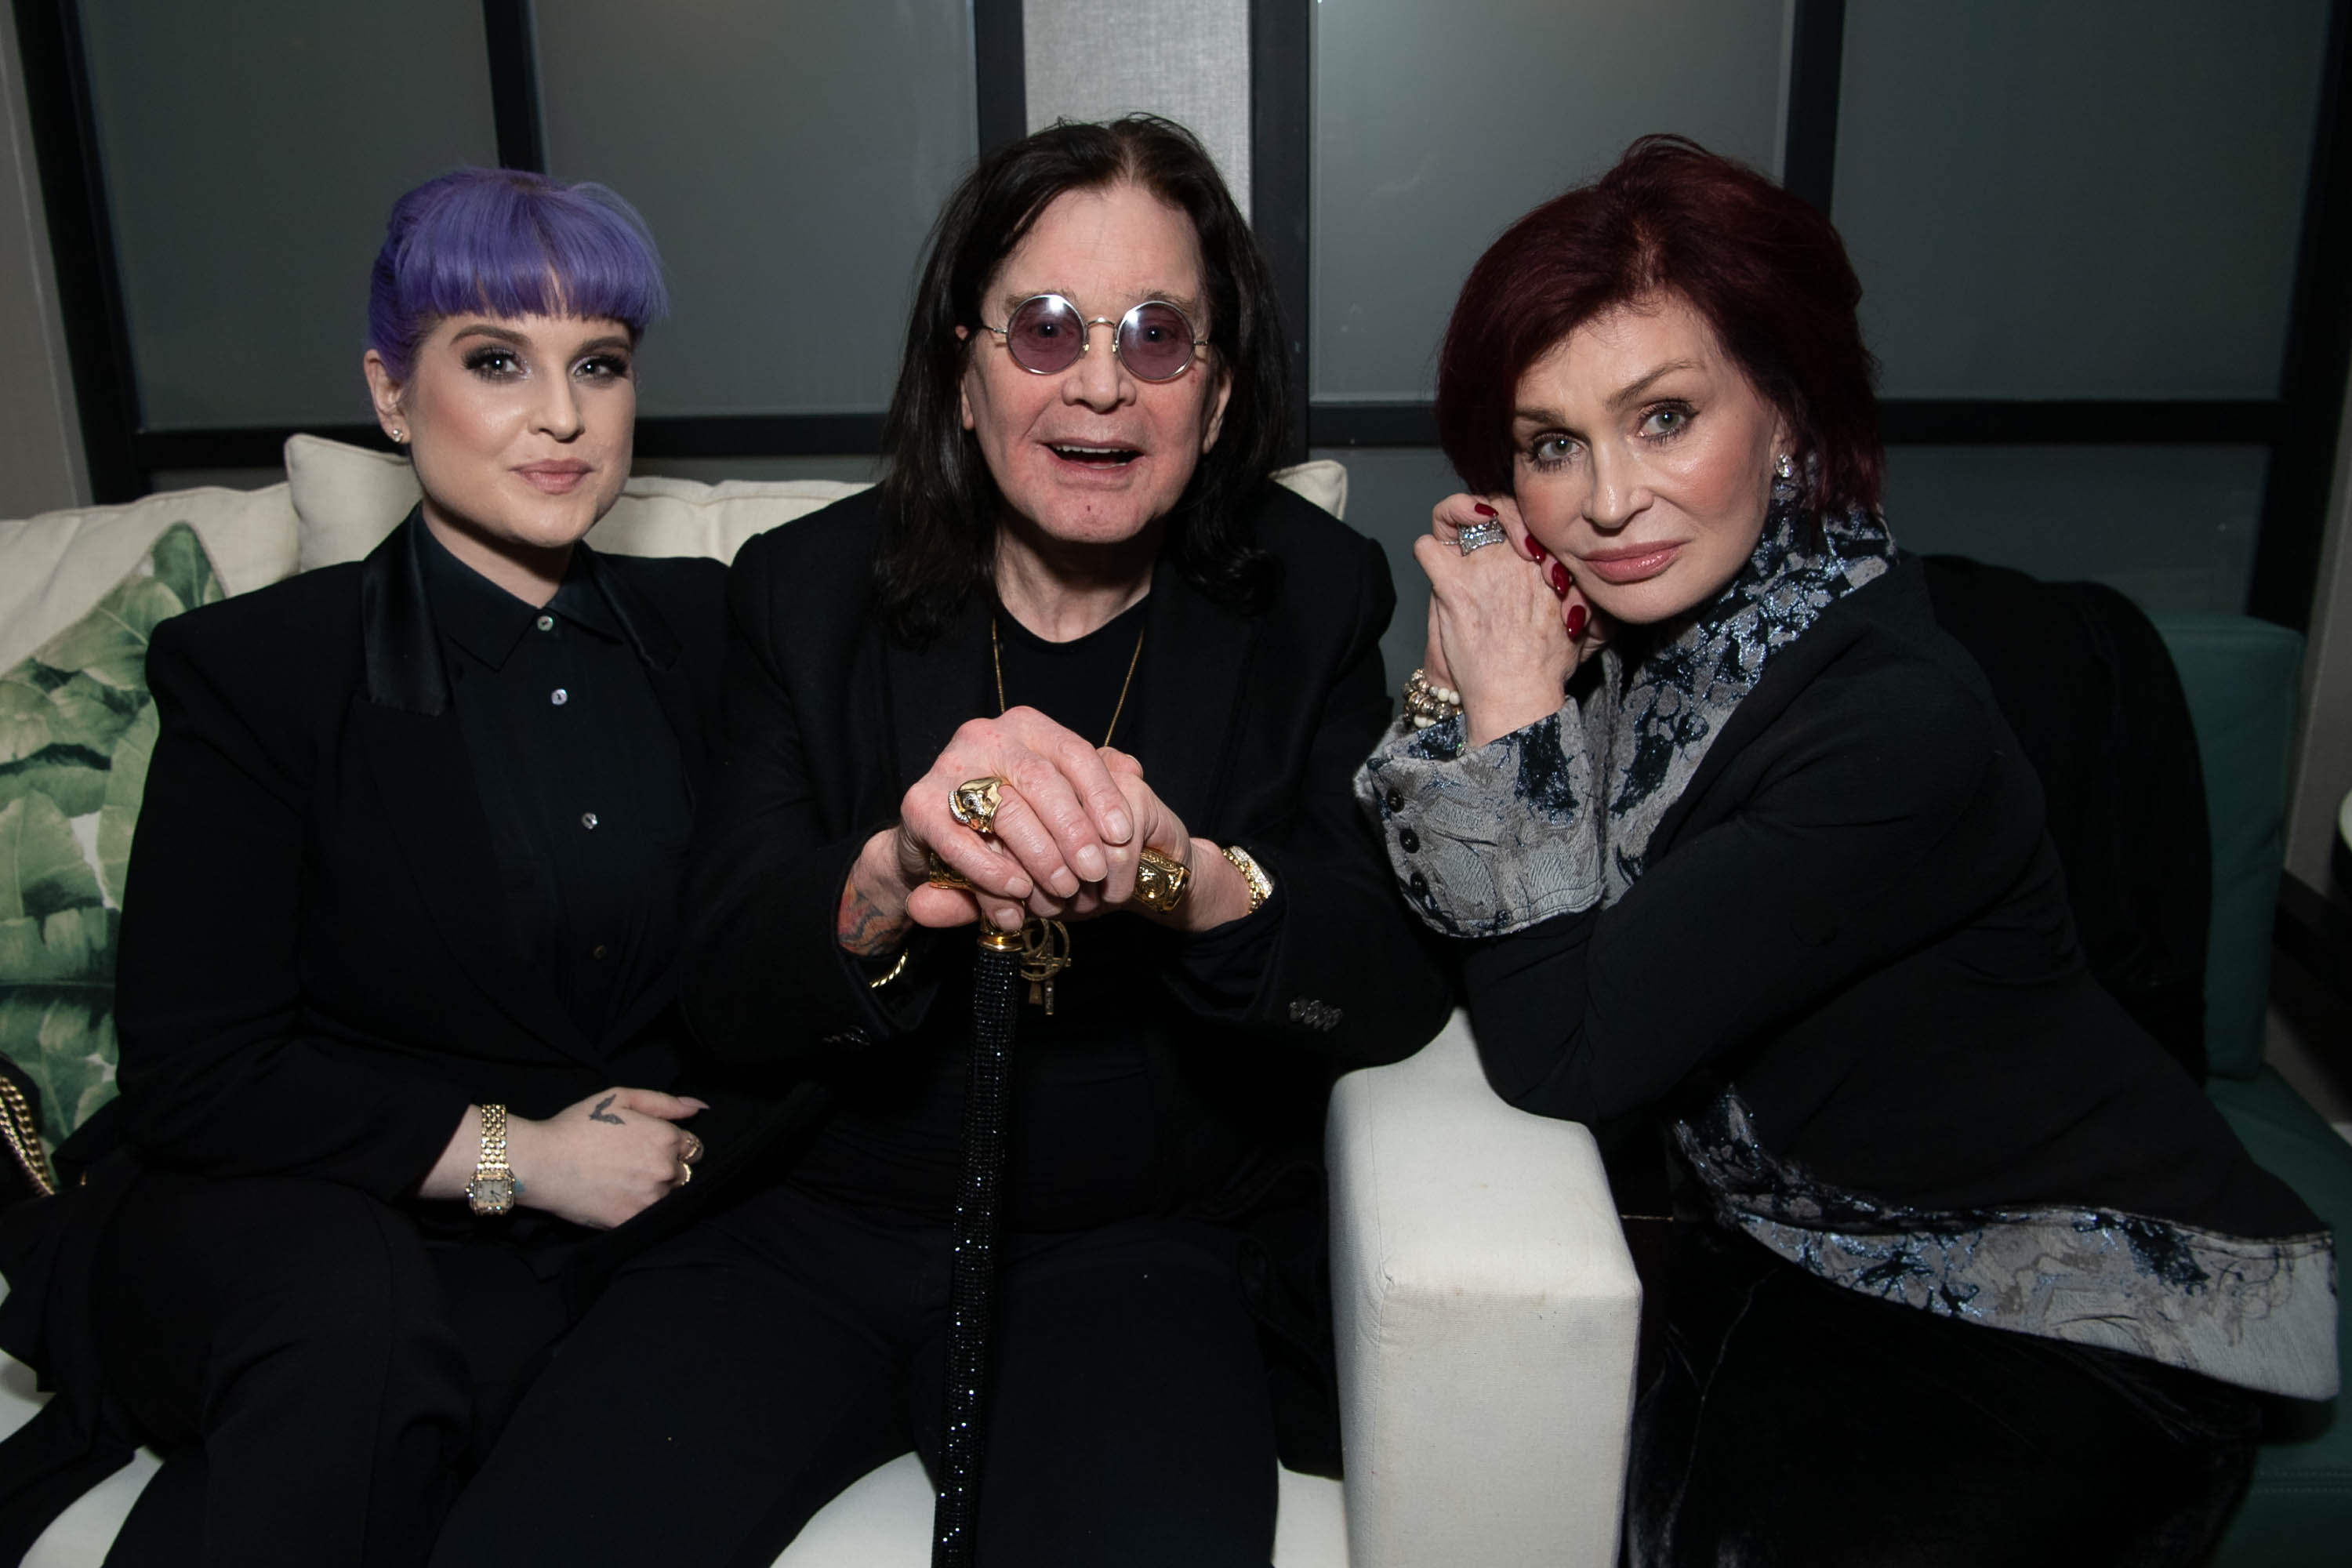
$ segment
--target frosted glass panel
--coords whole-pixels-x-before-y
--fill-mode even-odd
[[[151,428],[366,422],[368,405],[361,369],[369,272],[393,200],[408,186],[458,165],[497,161],[481,7],[472,0],[412,0],[394,11],[283,0],[247,0],[236,5],[189,5],[186,0],[83,0],[80,11],[142,418]]]
[[[2207,0],[2138,0],[2127,6],[2005,0],[1926,5],[1912,0],[1854,0],[1848,7],[1833,209],[1865,285],[1864,326],[1885,365],[1884,395],[1897,396],[2266,396],[2276,391],[2328,15],[2323,0],[2271,0],[2261,5],[2215,6]]]
[[[1327,401],[1416,400],[1431,395],[1435,349],[1462,280],[1475,258],[1508,223],[1544,199],[1604,171],[1637,135],[1673,131],[1771,172],[1778,166],[1787,6],[1757,0],[1661,0],[1635,7],[1550,0],[1332,0],[1314,6],[1312,395]]]
[[[2123,591],[2150,610],[2243,611],[2266,469],[2266,453],[2257,447],[1890,447],[1885,509],[1899,545],[1924,553],[1958,553],[2021,569],[2047,580],[2101,580]]]
[[[640,358],[642,411],[655,416],[879,410],[889,399],[922,241],[944,198],[977,153],[972,40],[964,0],[897,0],[889,5],[733,0],[654,5],[637,0],[567,0],[536,8],[543,118],[551,167],[563,178],[596,178],[616,188],[646,216],[670,273],[674,313],[649,336]]]
[[[1441,451],[1433,447],[1340,448],[1313,450],[1311,458],[1341,461],[1349,469],[1348,524],[1380,542],[1387,554],[1398,596],[1398,607],[1381,645],[1392,690],[1401,687],[1405,677],[1422,662],[1426,640],[1428,582],[1412,552],[1413,540],[1429,531],[1432,509],[1439,500],[1463,488]]]

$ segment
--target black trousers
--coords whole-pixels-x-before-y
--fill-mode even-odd
[[[1636,1405],[1628,1491],[1625,1558],[1638,1568],[1717,1564],[1892,1568],[2053,1563],[2158,1568],[2204,1562],[2247,1483],[2261,1418],[2258,1395],[2139,1358],[1953,1321],[1823,1283],[1745,1238],[1696,1224],[1677,1226],[1664,1262],[1663,1320]]]
[[[197,1564],[255,1568],[422,1564],[460,1484],[540,1368],[566,1321],[562,1292],[503,1242],[428,1246],[407,1216],[356,1190],[290,1177],[220,1180],[149,1173],[125,1197],[100,1250],[96,1297],[100,1347],[110,1389],[165,1463],[140,1497],[106,1561],[110,1568]]]
[[[521,1562],[766,1566],[827,1500],[877,1465],[913,1448],[935,1468],[941,1419],[950,1237],[944,1228],[779,1185],[632,1261],[566,1341],[452,1516],[434,1561],[441,1568],[510,1568]],[[1146,1218],[1079,1233],[1003,1238],[977,1543],[981,1563],[1024,1568],[1265,1568],[1272,1554],[1276,1489],[1273,1428],[1255,1321],[1242,1301],[1233,1237],[1211,1226]]]

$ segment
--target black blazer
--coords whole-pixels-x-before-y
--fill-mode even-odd
[[[1904,557],[1888,575],[1843,598],[1769,664],[1652,837],[1649,869],[1621,901],[1471,946],[1464,979],[1489,1080],[1512,1103],[1548,1114],[1599,1122],[1733,1082],[1749,1104],[1763,1144],[1838,1185],[1929,1209],[2045,1204],[2113,1207],[2248,1237],[2308,1233],[2320,1224],[2284,1184],[2254,1165],[2197,1084],[2093,979],[2079,944],[2037,779],[1973,660],[1936,625],[1917,558]]]
[[[129,870],[118,977],[121,1129],[146,1163],[213,1175],[292,1174],[334,1179],[391,1202],[413,1194],[469,1103],[491,1101],[539,1118],[614,1082],[668,1090],[681,1082],[670,986],[640,996],[601,1041],[587,1038],[509,933],[490,837],[454,712],[415,552],[414,518],[361,563],[322,569],[163,623],[150,647],[149,678],[162,721]],[[698,797],[708,789],[723,570],[715,561],[612,558],[583,555],[637,649]]]
[[[883,630],[871,576],[881,496],[870,489],[748,543],[730,574],[725,739],[716,806],[698,830],[681,996],[698,1034],[720,1057],[815,1076],[919,1025],[938,987],[917,972],[880,991],[835,938],[838,900],[852,861],[964,720],[996,711],[986,654],[986,595],[925,648],[903,647]],[[1384,556],[1376,545],[1290,492],[1268,484],[1255,504],[1255,537],[1282,565],[1281,585],[1263,612],[1250,616],[1215,604],[1161,560],[1147,601],[1139,726],[1119,744],[1145,760],[1149,783],[1196,835],[1244,846],[1267,870],[1284,904],[1273,953],[1254,995],[1223,997],[1184,989],[1181,957],[1171,981],[1184,1008],[1213,1037],[1257,1036],[1351,1064],[1398,1059],[1422,1046],[1444,1022],[1449,994],[1436,957],[1391,890],[1378,841],[1352,798],[1349,781],[1392,713],[1378,647],[1395,603]]]
[[[151,643],[147,672],[161,720],[129,871],[117,973],[121,1094],[58,1152],[68,1190],[0,1214],[0,1263],[12,1289],[0,1311],[0,1345],[40,1370],[58,1396],[0,1456],[0,1544],[10,1545],[128,1457],[129,1436],[104,1396],[89,1307],[97,1249],[111,1209],[143,1167],[226,1176],[289,1174],[338,1181],[394,1204],[412,1197],[470,1102],[491,1101],[539,1118],[613,1083],[698,1094],[714,1104],[694,1125],[712,1151],[708,1177],[588,1247],[552,1245],[535,1252],[548,1269],[567,1268],[576,1300],[622,1252],[687,1223],[802,1114],[805,1099],[770,1105],[698,1073],[676,1016],[673,975],[590,1041],[509,932],[489,832],[452,707],[414,543],[415,514],[362,563],[329,567],[163,622]],[[639,652],[698,802],[708,796],[721,643],[722,569],[715,561],[606,558],[583,551],[583,558]],[[524,1215],[548,1242],[584,1234],[544,1216]]]

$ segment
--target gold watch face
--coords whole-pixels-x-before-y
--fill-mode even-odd
[[[509,1173],[499,1174],[477,1174],[466,1189],[471,1210],[478,1215],[501,1215],[510,1212],[514,1206],[516,1183]]]

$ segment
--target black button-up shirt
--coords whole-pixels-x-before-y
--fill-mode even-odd
[[[593,1043],[662,976],[676,952],[677,896],[690,834],[690,803],[679,749],[636,649],[577,550],[555,597],[541,609],[515,597],[457,560],[425,528],[420,551],[428,603],[446,662],[454,707],[490,829],[510,925],[522,955],[545,973],[562,1004]]]

